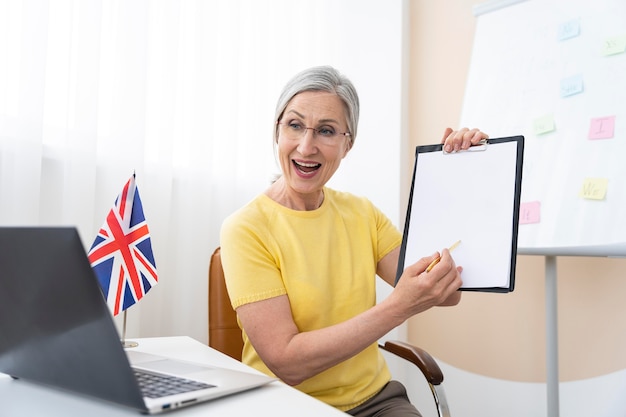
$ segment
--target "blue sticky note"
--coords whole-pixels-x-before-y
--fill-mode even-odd
[[[566,97],[578,94],[583,92],[583,79],[582,75],[577,75],[561,80],[560,87],[560,93],[561,97]]]
[[[562,23],[558,28],[558,40],[562,41],[579,36],[580,32],[580,23],[579,19],[575,19]]]

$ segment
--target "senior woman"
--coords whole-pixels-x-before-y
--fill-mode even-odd
[[[440,262],[427,274],[424,270],[439,253],[427,256],[405,269],[397,285],[384,301],[376,304],[375,275],[394,285],[402,236],[385,215],[365,198],[327,188],[326,184],[355,143],[359,113],[358,95],[352,83],[334,68],[325,66],[306,69],[288,82],[279,98],[276,110],[274,139],[282,174],[267,190],[226,219],[221,230],[222,261],[231,302],[237,313],[244,340],[243,361],[256,369],[277,377],[300,390],[352,415],[419,416],[419,412],[410,404],[403,386],[393,380],[377,345],[380,338],[412,316],[435,306],[456,305],[460,302],[461,266],[456,266],[447,249],[442,250]],[[447,128],[442,141],[447,151],[465,149],[488,136],[476,129],[455,131]]]

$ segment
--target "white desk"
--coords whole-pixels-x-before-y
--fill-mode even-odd
[[[254,415],[259,416],[294,416],[303,417],[312,416],[345,416],[347,415],[279,381],[260,388],[164,414],[176,417],[202,416],[221,417],[230,417]],[[137,411],[94,399],[43,387],[23,381],[14,381],[8,376],[0,373],[0,416],[5,417],[41,416],[50,417],[85,416],[94,417],[125,417],[142,415]],[[140,344],[135,350],[162,355],[224,367],[252,372],[257,372],[237,361],[189,337],[166,337],[132,339]]]

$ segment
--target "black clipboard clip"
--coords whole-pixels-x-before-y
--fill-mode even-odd
[[[463,150],[450,152],[446,152],[442,146],[442,150],[443,154],[456,154],[466,152],[479,152],[487,150],[488,142],[489,144],[488,139],[482,139],[482,140],[477,143],[477,144],[470,146],[470,148]]]

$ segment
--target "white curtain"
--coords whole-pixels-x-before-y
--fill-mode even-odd
[[[5,0],[0,2],[0,225],[76,225],[86,247],[90,246],[110,207],[126,181],[134,172],[151,234],[160,282],[141,302],[128,310],[128,337],[188,335],[205,342],[207,338],[207,272],[210,253],[218,244],[221,220],[266,188],[278,168],[274,159],[271,137],[275,102],[284,83],[298,71],[312,65],[331,64],[353,79],[362,97],[362,116],[357,144],[330,185],[369,197],[401,226],[399,215],[402,129],[403,23],[405,1],[325,0],[99,0]]]

